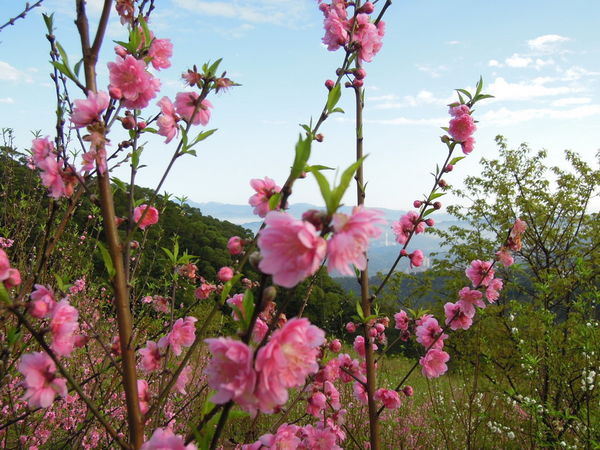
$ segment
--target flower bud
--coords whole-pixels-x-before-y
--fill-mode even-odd
[[[442,205],[441,202],[437,201],[433,203],[433,205],[434,209],[438,210],[441,209]]]
[[[335,84],[333,80],[328,79],[328,80],[325,81],[325,85],[328,90],[334,89],[333,88]]]
[[[447,183],[444,179],[440,179],[438,183],[438,184],[441,188],[445,188],[449,186],[448,185]]]
[[[414,392],[414,390],[411,386],[407,385],[402,390],[405,396],[409,397],[413,396]]]
[[[315,140],[318,142],[323,142],[324,138],[323,134],[319,133],[316,135],[315,136]]]
[[[445,168],[445,172],[450,172],[452,171],[454,166],[452,164],[448,164]]]
[[[442,143],[446,143],[446,144],[450,142],[450,137],[447,135],[443,135],[442,137],[441,135],[441,139],[440,137]]]
[[[348,333],[352,333],[356,332],[356,325],[352,322],[348,322],[345,327],[345,328]]]
[[[356,79],[361,80],[365,78],[366,76],[366,72],[363,68],[359,68],[358,70],[357,68],[354,72]]]
[[[354,87],[359,88],[363,86],[364,84],[363,80],[361,79],[354,79],[352,84],[353,84]]]
[[[138,121],[137,127],[138,125],[138,130],[142,130],[146,128],[147,124],[145,121],[140,121],[139,123]]]
[[[110,97],[116,100],[120,100],[122,97],[122,92],[119,88],[111,86],[109,86],[109,93]]]
[[[401,256],[407,256],[408,254],[409,253],[405,250],[407,249],[402,249],[400,252]]]
[[[360,11],[361,13],[370,14],[374,11],[374,5],[373,3],[368,1],[360,8]]]
[[[422,203],[420,200],[416,200],[413,202],[413,206],[416,208],[417,208],[421,207]]]
[[[434,226],[434,220],[430,218],[429,218],[425,220],[426,225],[431,226],[429,227]]]
[[[267,304],[274,301],[276,297],[277,293],[277,290],[275,286],[268,286],[268,287],[264,289],[263,296],[263,303],[264,301],[266,305]]]

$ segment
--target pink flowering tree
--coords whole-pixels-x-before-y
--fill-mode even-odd
[[[506,237],[493,255],[482,255],[465,269],[465,285],[444,308],[445,318],[399,312],[393,317],[402,342],[412,338],[422,352],[408,371],[391,385],[379,385],[379,359],[395,342],[386,342],[390,319],[378,313],[377,299],[403,257],[415,268],[423,264],[423,251],[410,248],[412,237],[435,225],[432,216],[447,188],[446,176],[475,146],[473,105],[486,98],[481,79],[472,93],[459,88],[457,101],[449,106],[449,123],[441,140],[446,147],[429,192],[414,202],[414,209],[391,225],[399,245],[397,259],[378,287],[369,287],[368,242],[382,234],[383,213],[365,206],[363,90],[367,77],[366,64],[374,61],[385,36],[384,14],[392,3],[318,1],[324,17],[324,43],[330,51],[340,50],[342,61],[333,78],[325,81],[326,97],[317,121],[303,125],[291,162],[291,169],[281,187],[270,176],[249,181],[254,193],[248,202],[265,222],[253,240],[231,235],[226,245],[235,262],[220,268],[213,280],[197,276],[194,256],[180,250],[176,239],[171,250],[163,247],[171,295],[137,295],[139,249],[144,250],[145,237],[161,219],[159,193],[175,162],[195,155],[195,148],[217,130],[207,129],[214,108],[209,96],[237,85],[221,71],[221,59],[185,70],[182,79],[189,89],[171,99],[160,95],[160,70],[169,67],[174,48],[168,39],[155,36],[149,25],[154,2],[128,0],[104,1],[96,30],[91,30],[84,0],[76,0],[77,28],[83,61],[73,68],[54,34],[52,16],[45,16],[59,113],[55,138],[37,136],[32,143],[29,165],[38,175],[54,205],[65,203],[58,227],[46,240],[33,268],[23,277],[8,253],[0,248],[0,295],[3,307],[28,337],[14,362],[29,410],[26,415],[60,401],[78,402],[81,427],[93,420],[103,435],[92,443],[124,448],[167,449],[217,448],[231,416],[279,415],[270,432],[258,437],[253,428],[241,448],[340,448],[347,439],[357,442],[344,420],[347,410],[340,386],[351,384],[353,399],[367,407],[370,449],[381,448],[379,425],[383,412],[400,408],[403,396],[413,395],[405,380],[418,368],[427,379],[445,374],[451,355],[443,347],[454,331],[469,329],[480,309],[497,301],[504,282],[496,276],[496,265],[512,265],[512,252],[519,250],[526,223],[520,219],[506,227]],[[88,282],[82,277],[69,287],[58,276],[56,286],[38,283],[81,198],[93,202],[103,227],[96,244],[104,265],[111,311],[88,318],[83,298]],[[342,345],[304,317],[286,318],[286,307],[301,281],[312,283],[323,268],[356,277],[361,289],[355,320],[347,325],[348,333],[357,333],[354,342],[355,358],[340,352]],[[355,97],[355,162],[342,171],[338,181],[332,184],[324,167],[312,161],[312,147],[323,140],[321,129],[330,115],[345,113],[337,106],[344,91]],[[155,188],[146,195],[135,190],[135,180],[142,163],[143,140],[152,133],[162,137],[173,153]],[[324,211],[308,210],[299,219],[286,212],[295,182],[310,173],[322,193]],[[119,16],[126,38],[116,43],[114,59],[108,63],[109,83],[103,87],[96,77],[99,53],[113,8]],[[112,180],[126,194],[127,206],[122,218],[116,214],[111,173],[115,167],[127,164],[130,168],[129,184]],[[184,283],[194,291],[194,306],[208,304],[201,315],[176,304],[176,294]],[[206,335],[218,315],[231,316],[236,328],[232,335]],[[308,420],[301,425],[291,424],[289,404],[305,401]],[[355,180],[357,204],[348,215],[340,210],[342,199]],[[166,317],[161,328],[146,328],[141,310]],[[71,153],[62,115],[66,113],[80,150]],[[91,372],[82,373],[75,362],[78,354],[90,360]],[[129,137],[117,145],[111,139],[120,125]],[[192,420],[183,413],[195,403],[199,415]],[[110,341],[96,331],[98,323],[109,329]],[[183,406],[175,412],[173,396],[184,396]],[[24,418],[13,417],[3,427],[7,428]],[[302,303],[310,302],[310,287]],[[87,346],[93,337],[99,346]]]

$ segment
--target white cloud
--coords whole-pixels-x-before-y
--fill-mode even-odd
[[[11,97],[8,97],[4,98],[0,98],[0,103],[7,104],[13,104],[14,102],[14,101]]]
[[[492,59],[488,62],[488,66],[491,67],[503,67],[504,65],[497,60],[493,59]]]
[[[433,78],[438,78],[442,76],[442,73],[448,70],[448,67],[444,66],[445,65],[434,66],[422,64],[417,64],[416,66],[418,70],[423,72],[426,73]]]
[[[461,41],[456,40],[453,40],[445,42],[446,45],[457,45],[461,44]]]
[[[437,97],[431,92],[426,90],[422,90],[413,96],[405,96],[401,98],[396,95],[383,95],[371,97],[368,98],[369,102],[375,102],[376,104],[372,106],[372,109],[394,109],[406,107],[414,107],[424,105],[436,104],[441,105],[446,105],[455,100],[454,97],[442,98]]]
[[[551,103],[552,106],[563,107],[561,106],[579,105],[591,103],[591,98],[585,97],[566,97],[568,98],[564,98],[556,100]]]
[[[582,78],[587,77],[591,77],[600,75],[600,72],[593,72],[578,66],[574,66],[564,71],[562,79],[565,81],[576,81]]]
[[[547,77],[538,77],[526,82],[513,83],[506,81],[503,77],[498,77],[488,86],[487,90],[490,94],[495,96],[497,100],[509,101],[510,100],[530,100],[534,98],[567,94],[581,91],[582,88],[566,86],[545,86],[554,79]]]
[[[298,23],[298,18],[303,16],[309,6],[304,2],[300,2],[293,0],[240,0],[233,2],[201,0],[173,0],[176,5],[191,12],[207,15],[227,18],[252,23],[272,23],[272,24],[293,26]]]
[[[497,110],[489,111],[482,115],[481,122],[485,124],[496,125],[505,125],[516,124],[532,120],[546,119],[563,120],[573,120],[593,116],[600,116],[600,104],[580,106],[574,108],[557,110],[549,108],[540,108],[536,109],[532,108],[519,110],[511,110],[507,108],[502,108]]]
[[[506,58],[505,62],[508,67],[519,68],[523,68],[528,66],[532,61],[532,59],[528,57],[524,57],[516,53],[511,56],[512,57]]]
[[[562,36],[555,34],[548,34],[537,37],[526,42],[531,50],[542,52],[548,52],[553,50],[558,44],[572,40],[570,38]]]
[[[0,61],[0,81],[21,81],[32,82],[31,77],[25,73],[20,71],[8,63],[4,62],[5,61]]]

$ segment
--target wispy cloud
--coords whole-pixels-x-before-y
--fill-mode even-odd
[[[11,81],[15,82],[24,81],[29,83],[33,81],[28,74],[17,69],[8,63],[0,60],[0,81]]]
[[[417,119],[413,118],[401,117],[389,119],[369,119],[365,120],[366,123],[384,125],[412,125],[435,126],[443,126],[447,125],[448,119],[447,117],[433,118],[424,119],[424,118]]]
[[[530,100],[536,98],[568,94],[579,92],[583,88],[568,86],[546,86],[554,79],[547,77],[538,77],[531,80],[516,83],[508,82],[502,77],[497,77],[488,87],[489,93],[495,96],[497,101],[526,100]]]
[[[591,98],[585,97],[566,97],[568,98],[564,98],[556,100],[551,103],[552,106],[560,107],[564,106],[579,105],[591,103]]]
[[[442,76],[444,72],[448,70],[448,66],[440,65],[436,66],[424,64],[417,64],[416,66],[418,70],[427,74],[433,78],[438,78]]]
[[[411,95],[400,97],[396,95],[384,95],[368,97],[369,105],[373,102],[376,103],[370,108],[380,110],[395,109],[407,107],[415,107],[425,105],[437,104],[438,105],[446,105],[450,103],[454,100],[454,97],[445,97],[447,98],[436,97],[432,92],[425,90],[421,90],[415,95]]]
[[[0,103],[5,104],[13,104],[14,102],[14,101],[11,97],[8,97],[4,98],[0,98]]]
[[[509,67],[517,68],[521,68],[526,67],[531,64],[533,60],[529,57],[525,57],[515,53],[510,57],[505,60],[506,65]]]
[[[294,0],[239,0],[234,2],[199,0],[174,0],[174,3],[181,8],[196,13],[206,15],[238,20],[243,22],[258,23],[268,23],[285,26],[297,26],[299,17],[303,17],[308,7],[308,3]]]
[[[559,44],[572,40],[568,37],[555,34],[546,34],[527,41],[529,48],[534,51],[545,53],[553,51]]]

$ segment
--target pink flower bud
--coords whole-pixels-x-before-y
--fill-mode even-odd
[[[433,219],[429,218],[430,219],[425,220],[426,225],[432,227],[430,226],[434,226],[434,222],[435,223]]]
[[[220,281],[225,282],[229,281],[233,278],[234,272],[232,268],[226,266],[221,268],[218,272],[217,276]]]
[[[371,14],[374,10],[374,4],[371,2],[367,2],[360,8],[360,12],[367,14]]]
[[[402,257],[403,256],[407,256],[408,255],[408,251],[407,253],[406,249],[402,249],[400,253]]]
[[[402,390],[403,393],[408,397],[409,397],[413,396],[414,392],[414,390],[411,386],[407,385]]]
[[[438,210],[441,209],[442,205],[441,202],[437,201],[433,203],[433,205],[434,209]]]
[[[356,325],[352,322],[348,322],[345,327],[347,332],[349,333],[353,333],[356,332]]]
[[[417,208],[421,207],[422,203],[420,200],[416,200],[413,202],[413,206],[416,208]]]
[[[358,70],[357,68],[354,72],[356,79],[361,80],[365,78],[366,76],[366,72],[363,68],[359,68]]]
[[[375,325],[375,329],[376,329],[378,333],[383,333],[385,330],[385,326],[381,323],[376,323]]]
[[[354,79],[352,84],[353,84],[354,87],[359,88],[363,86],[364,84],[363,80],[361,79]]]
[[[114,47],[114,50],[117,55],[123,58],[125,58],[127,55],[127,50],[123,47],[119,45],[118,45]]]
[[[333,80],[328,79],[328,80],[325,81],[325,85],[328,90],[334,89],[333,88],[335,84]]]
[[[333,339],[329,344],[329,349],[334,352],[336,353],[340,351],[342,346],[340,340],[338,339]]]
[[[372,337],[376,337],[378,334],[378,332],[376,328],[370,328],[369,331],[369,336]]]
[[[227,248],[230,254],[233,255],[238,255],[242,253],[243,249],[243,243],[242,239],[238,236],[234,236],[229,239],[229,240],[227,244]]]
[[[118,87],[110,86],[109,87],[109,93],[110,97],[116,100],[120,100],[122,97],[122,91]]]
[[[445,172],[450,172],[452,171],[454,166],[452,164],[448,164],[445,169]]]
[[[138,127],[138,130],[142,130],[146,128],[147,125],[145,121],[141,121],[137,123]]]

